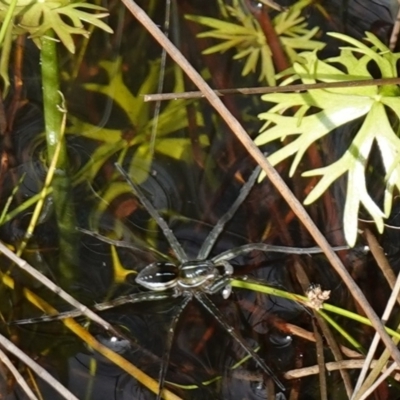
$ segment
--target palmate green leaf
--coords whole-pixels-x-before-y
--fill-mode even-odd
[[[103,94],[110,97],[119,107],[124,110],[132,125],[136,127],[141,127],[148,121],[151,104],[143,101],[141,93],[151,93],[156,90],[160,66],[159,61],[149,62],[149,70],[138,91],[139,94],[133,94],[125,84],[122,72],[122,58],[120,57],[114,61],[100,61],[99,66],[105,70],[109,78],[108,84],[85,84],[84,89]],[[102,138],[107,141],[110,139]]]
[[[300,93],[267,94],[263,96],[263,100],[277,104],[269,111],[258,116],[266,122],[255,142],[258,146],[277,140],[294,139],[268,157],[273,166],[289,157],[295,155],[290,171],[292,176],[309,146],[334,130],[353,120],[365,117],[350,146],[340,159],[328,166],[305,172],[302,176],[321,176],[322,178],[305,199],[305,204],[310,204],[319,198],[333,182],[343,175],[347,174],[347,193],[344,211],[344,228],[346,240],[350,245],[354,245],[357,237],[358,213],[361,205],[370,214],[380,232],[384,229],[384,218],[390,214],[394,189],[400,190],[400,140],[388,116],[388,109],[400,120],[400,90],[396,85],[383,86],[349,87],[333,89],[321,89]],[[305,83],[348,81],[349,82],[359,79],[373,79],[368,69],[373,61],[383,78],[396,77],[396,64],[400,55],[391,53],[373,34],[367,34],[367,40],[374,46],[370,48],[363,43],[344,35],[336,33],[332,35],[353,45],[343,48],[339,56],[322,61],[318,59],[315,52],[305,52],[289,71],[282,72],[282,76],[292,75],[283,82],[288,85],[299,78]],[[378,205],[368,192],[365,174],[367,169],[372,147],[375,142],[381,154],[381,159],[386,175],[382,181],[384,196],[382,205]],[[285,115],[286,110],[294,107],[299,110],[293,115]]]
[[[319,196],[323,194],[333,182],[343,174],[348,173],[346,202],[344,210],[344,221],[348,221],[351,223],[344,224],[345,236],[347,239],[352,238],[354,243],[357,236],[357,216],[360,205],[363,205],[366,210],[372,216],[379,231],[382,232],[384,226],[383,222],[384,214],[375,203],[367,191],[366,184],[365,172],[372,145],[382,128],[391,130],[383,104],[378,102],[374,102],[361,127],[349,148],[339,160],[327,167],[313,170],[303,174],[303,176],[309,176],[322,175],[323,177],[303,202],[307,205],[315,201]],[[399,149],[400,142],[396,145]],[[389,162],[393,161],[388,159]]]
[[[41,25],[38,31],[30,30],[31,34],[31,38],[35,40],[40,38],[46,35],[46,33],[49,29],[53,29],[56,35],[68,50],[73,53],[75,49],[75,45],[72,38],[72,34],[88,37],[88,32],[82,27],[72,27],[65,24],[57,13],[50,12],[47,10],[43,10],[43,17],[46,22]]]
[[[159,71],[160,65],[159,61],[151,62],[149,68],[149,72],[138,90],[138,94],[133,94],[125,84],[122,72],[122,58],[118,58],[115,62],[103,61],[99,64],[107,73],[110,78],[108,84],[88,84],[84,85],[84,89],[110,96],[113,102],[126,112],[125,113],[129,119],[131,125],[137,133],[130,144],[135,145],[142,143],[147,143],[155,121],[152,120],[152,107],[151,103],[143,101],[142,93],[153,93],[157,88]],[[164,137],[187,126],[186,109],[187,101],[183,100],[175,100],[169,102],[162,110],[157,121],[157,137]],[[72,118],[74,125],[73,131],[81,131],[83,136],[93,139],[110,143],[119,141],[121,137],[121,130],[109,129],[92,125],[88,123],[82,123],[77,119]],[[179,92],[183,91],[183,82],[180,76],[181,72],[177,68],[174,70],[176,84],[173,91]],[[197,122],[199,126],[203,125],[202,117],[199,112],[197,115]]]
[[[75,45],[71,35],[78,35],[89,36],[88,30],[84,27],[83,22],[93,25],[107,32],[112,33],[112,29],[100,19],[108,15],[105,8],[96,5],[80,2],[72,2],[68,0],[49,0],[33,1],[19,0],[13,14],[14,18],[14,26],[9,26],[13,33],[17,35],[21,34],[28,33],[37,45],[40,47],[40,38],[44,36],[49,29],[53,29],[59,39],[70,52],[74,53]],[[0,5],[0,22],[6,16],[8,5],[7,0]],[[94,12],[88,12],[84,10],[89,10]]]
[[[219,52],[223,53],[233,48],[238,50],[233,59],[240,59],[249,56],[242,71],[243,76],[256,70],[259,60],[265,60],[266,53],[262,56],[262,49],[266,49],[269,58],[272,57],[269,47],[266,42],[265,36],[255,19],[250,16],[240,12],[240,8],[234,10],[229,7],[228,8],[240,23],[238,24],[207,17],[186,15],[185,18],[215,29],[213,31],[201,33],[197,37],[202,38],[212,37],[224,41],[203,51],[203,54],[211,54]],[[259,80],[266,80],[272,85],[274,81],[274,71],[266,67],[269,65],[264,65],[260,73]]]
[[[346,123],[364,115],[369,111],[373,101],[366,101],[355,96],[346,96],[334,95],[332,100],[336,101],[336,103],[329,102],[332,106],[312,115],[306,116],[301,118],[285,116],[272,113],[266,113],[260,114],[260,118],[276,124],[262,133],[256,138],[255,143],[258,145],[262,145],[277,139],[284,139],[289,136],[294,135],[299,135],[296,139],[268,157],[270,161],[274,166],[295,153],[295,157],[290,172],[291,177],[293,175],[304,154],[310,145],[330,132],[334,129]],[[344,112],[342,102],[347,100],[347,97],[349,101],[352,101]],[[315,90],[315,97],[319,97]],[[318,100],[316,104],[322,104]]]
[[[185,18],[202,24],[215,29],[216,31],[214,37],[221,38],[227,38],[232,35],[245,37],[254,32],[250,29],[253,24],[252,19],[247,16],[245,18],[247,22],[243,25],[239,25],[234,23],[223,21],[209,17],[198,16],[190,15],[186,15]],[[207,37],[210,35],[207,33],[200,33],[199,37]]]
[[[266,81],[270,85],[275,85],[275,73],[272,54],[263,31],[256,20],[242,8],[241,3],[236,0],[233,7],[223,6],[224,10],[229,12],[231,19],[236,22],[230,22],[203,16],[186,15],[185,18],[213,29],[199,34],[198,38],[214,38],[223,42],[210,47],[203,52],[203,54],[222,53],[232,49],[237,50],[234,59],[246,59],[242,71],[243,76],[253,72],[259,67],[259,81]],[[311,50],[324,48],[324,43],[312,39],[316,34],[319,28],[308,29],[305,18],[301,16],[302,9],[310,4],[311,0],[304,0],[298,2],[286,12],[279,13],[273,20],[274,27],[282,43],[284,49],[289,58],[294,61],[297,56],[297,51],[306,49]]]
[[[179,160],[185,159],[189,155],[192,144],[189,138],[183,138],[173,134],[187,127],[187,115],[186,106],[188,102],[184,100],[176,100],[168,102],[162,109],[157,119],[153,119],[153,109],[150,103],[143,101],[142,93],[151,93],[157,90],[160,61],[150,62],[149,70],[136,95],[125,85],[122,72],[122,57],[115,61],[103,61],[99,64],[107,73],[109,80],[107,84],[85,84],[84,89],[106,95],[123,110],[128,118],[134,133],[131,137],[125,139],[123,130],[96,126],[72,116],[68,117],[70,124],[66,133],[73,134],[79,131],[79,135],[102,143],[92,156],[90,161],[79,173],[78,179],[93,179],[104,161],[113,155],[121,152],[121,165],[123,162],[126,151],[132,147],[136,148],[132,163],[143,165],[140,174],[134,178],[139,182],[146,179],[154,156],[154,152]],[[180,92],[184,91],[184,86],[181,69],[174,67],[175,92]],[[200,146],[206,147],[210,144],[207,135],[199,135]],[[196,113],[198,127],[204,125],[201,113]],[[153,128],[156,123],[156,137],[152,138]]]

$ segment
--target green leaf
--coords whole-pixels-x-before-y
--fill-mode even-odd
[[[125,84],[122,72],[122,57],[114,61],[102,61],[99,66],[104,69],[109,79],[107,84],[84,84],[85,89],[111,97],[113,102],[117,104],[125,113],[129,120],[128,126],[132,128],[133,135],[125,139],[123,129],[112,129],[100,126],[95,126],[70,115],[69,119],[70,125],[66,133],[73,134],[79,131],[79,135],[103,143],[98,147],[85,167],[75,176],[75,181],[79,182],[83,179],[93,179],[105,160],[118,153],[121,154],[121,164],[124,160],[124,154],[130,148],[135,147],[132,163],[139,163],[150,168],[155,152],[179,160],[185,159],[191,152],[192,143],[189,138],[174,134],[187,127],[187,113],[186,106],[189,101],[181,100],[174,100],[165,104],[157,117],[153,120],[153,109],[149,103],[143,102],[142,94],[154,92],[157,88],[160,65],[160,60],[150,63],[148,72],[136,94],[132,93]],[[181,70],[175,66],[172,71],[175,82],[174,92],[184,92],[184,83]],[[209,146],[209,138],[204,134],[199,136],[200,145],[204,147]],[[149,169],[144,168],[142,172],[143,176],[136,176],[136,181],[146,180]],[[197,126],[203,126],[202,113],[196,113]]]
[[[112,29],[100,19],[108,15],[106,8],[91,4],[79,2],[71,2],[67,0],[61,0],[53,1],[49,0],[35,1],[31,1],[19,0],[13,14],[16,21],[13,29],[13,33],[18,35],[28,33],[39,47],[40,45],[40,39],[50,29],[54,30],[58,38],[70,52],[75,53],[75,46],[72,35],[82,35],[88,37],[89,31],[84,28],[83,22],[93,25],[109,33],[112,33]],[[7,7],[0,7],[0,22],[6,17]],[[82,11],[84,10],[91,10],[92,12]]]
[[[266,94],[261,99],[277,104],[269,111],[258,116],[266,122],[255,142],[259,146],[273,141],[293,139],[287,144],[269,156],[269,161],[274,165],[294,155],[290,175],[294,174],[308,148],[326,135],[351,121],[365,117],[350,146],[340,158],[331,165],[305,172],[302,176],[321,176],[320,180],[304,201],[305,205],[316,201],[341,175],[347,175],[347,193],[344,211],[344,231],[347,242],[351,245],[355,244],[357,237],[358,213],[361,205],[370,214],[380,233],[384,227],[384,218],[390,214],[394,190],[400,190],[400,140],[388,115],[389,108],[400,119],[400,91],[397,86],[391,85],[379,87],[374,85],[365,87],[350,87],[331,89],[320,89],[302,93]],[[315,52],[305,52],[293,66],[290,71],[285,71],[280,75],[285,76],[291,73],[290,77],[284,80],[286,84],[300,78],[305,83],[328,82],[351,82],[358,79],[373,79],[368,69],[372,63],[376,64],[383,78],[396,77],[396,64],[400,55],[391,53],[374,35],[368,33],[367,38],[374,48],[369,47],[353,38],[337,33],[332,35],[354,46],[343,48],[339,56],[324,61],[319,60]],[[384,195],[381,205],[367,191],[366,173],[373,143],[377,144],[386,175],[382,180],[382,191]],[[288,109],[297,108],[295,115],[285,114]],[[357,59],[356,54],[362,56]]]
[[[214,38],[223,42],[205,49],[204,54],[211,54],[217,52],[223,53],[230,49],[236,49],[235,59],[247,58],[242,70],[242,76],[255,72],[258,67],[260,81],[266,80],[269,85],[275,85],[275,73],[271,50],[268,44],[263,32],[256,19],[244,10],[241,3],[237,0],[233,2],[233,7],[225,6],[224,10],[229,11],[231,22],[202,16],[186,15],[185,18],[213,29],[199,34],[198,38]],[[318,28],[308,29],[305,20],[301,15],[302,9],[310,4],[310,0],[298,2],[286,12],[279,13],[273,20],[274,28],[280,39],[287,55],[293,62],[297,57],[297,51],[307,49],[320,49],[324,47],[324,43],[311,39],[318,33]]]

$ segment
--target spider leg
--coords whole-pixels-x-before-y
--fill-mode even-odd
[[[231,284],[230,283],[231,277],[234,271],[233,266],[227,261],[221,261],[221,265],[224,267],[224,271],[223,275],[218,278],[204,289],[205,293],[212,294],[221,293],[223,298],[226,299],[230,297],[232,290]]]
[[[235,248],[231,250],[228,250],[212,258],[211,261],[216,264],[220,263],[223,261],[228,261],[242,254],[250,252],[254,250],[258,250],[264,252],[273,252],[291,254],[297,254],[302,255],[323,253],[320,247],[299,248],[295,247],[277,246],[269,244],[259,243],[251,243],[249,244],[243,245]],[[335,251],[347,250],[350,248],[347,246],[338,246],[331,248]]]
[[[238,196],[230,208],[220,219],[208,235],[203,244],[198,254],[197,259],[202,260],[206,259],[209,255],[214,245],[220,234],[224,228],[225,224],[231,219],[250,192],[260,172],[261,168],[257,166],[252,173],[250,177],[246,183],[242,187]]]
[[[113,308],[130,303],[137,303],[151,301],[156,301],[174,298],[175,296],[173,291],[164,291],[162,292],[150,291],[148,292],[135,293],[128,295],[119,297],[110,301],[97,304],[92,308],[98,311],[102,311]]]
[[[98,311],[102,311],[122,305],[130,303],[138,303],[146,301],[155,301],[160,300],[169,299],[173,297],[173,292],[142,292],[120,297],[110,301],[97,304],[92,307],[92,309]],[[10,324],[17,325],[22,325],[46,322],[50,322],[54,321],[61,320],[68,318],[74,318],[82,316],[83,314],[80,310],[74,309],[76,310],[72,310],[53,315],[44,316],[35,318],[31,318],[14,321]]]
[[[169,326],[167,335],[167,340],[164,349],[161,366],[159,374],[159,391],[157,395],[157,400],[161,400],[162,394],[164,387],[166,375],[168,368],[171,351],[172,345],[175,329],[181,314],[184,310],[192,297],[190,294],[183,297],[183,301],[177,306],[178,309],[173,318]]]
[[[167,257],[156,249],[152,247],[148,244],[136,237],[135,239],[135,243],[137,242],[141,244],[138,246],[123,240],[118,240],[112,239],[95,232],[82,228],[77,227],[77,230],[85,234],[93,237],[105,243],[118,247],[130,249],[136,252],[144,253],[148,253],[149,249],[153,253],[162,258],[168,261],[168,257]]]
[[[232,326],[227,323],[224,317],[218,309],[210,299],[203,293],[198,292],[194,294],[196,298],[202,305],[217,321],[234,340],[244,349],[246,353],[252,357],[263,371],[269,376],[270,376],[279,388],[280,390],[284,391],[285,389],[284,385],[283,385],[272,371],[255,351],[250,348],[244,340],[240,337]]]
[[[125,170],[117,163],[114,163],[117,169],[131,187],[153,219],[157,222],[158,226],[160,227],[169,243],[176,256],[181,263],[188,261],[188,258],[185,252],[173,233],[165,221],[151,203],[146,197],[143,193],[138,185],[134,183]]]

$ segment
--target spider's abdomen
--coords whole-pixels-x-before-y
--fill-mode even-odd
[[[176,286],[178,278],[179,270],[177,266],[171,263],[165,262],[156,262],[146,266],[136,277],[136,282],[140,285],[150,290],[157,291],[163,291]]]

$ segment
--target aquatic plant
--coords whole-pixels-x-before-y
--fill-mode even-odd
[[[348,243],[353,246],[357,238],[358,212],[362,205],[373,219],[379,231],[383,231],[385,218],[390,215],[395,188],[400,189],[400,139],[398,135],[397,122],[393,122],[391,115],[400,118],[400,91],[397,85],[389,84],[380,86],[352,87],[349,83],[348,87],[339,88],[307,90],[299,93],[274,93],[264,95],[262,100],[277,104],[266,112],[259,115],[261,120],[266,121],[254,143],[261,146],[276,140],[287,141],[281,148],[269,155],[268,159],[274,165],[294,155],[290,176],[294,174],[308,148],[326,135],[335,133],[335,129],[362,117],[362,122],[349,147],[339,159],[330,165],[304,172],[303,176],[323,176],[307,196],[304,203],[309,204],[318,199],[328,188],[331,184],[341,176],[347,174],[347,189],[343,220],[345,236]],[[283,86],[299,79],[306,84],[321,82],[352,82],[357,80],[374,79],[370,70],[371,63],[377,66],[382,78],[393,78],[398,76],[396,64],[400,57],[400,53],[393,53],[377,37],[370,33],[366,33],[366,39],[372,47],[343,34],[331,33],[331,36],[351,44],[342,48],[339,55],[322,61],[316,52],[304,52],[288,71],[281,72],[280,77],[291,75],[282,82]],[[378,204],[368,191],[366,174],[374,143],[377,144],[385,174],[381,184],[384,192],[383,204]]]

